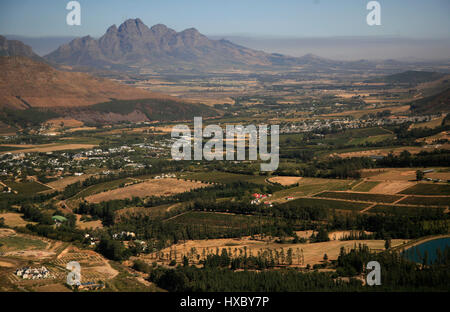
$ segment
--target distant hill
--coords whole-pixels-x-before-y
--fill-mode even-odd
[[[27,45],[31,46],[35,53],[41,56],[49,54],[60,46],[69,42],[76,38],[72,36],[55,36],[33,37],[14,35],[4,35],[9,40],[17,40],[22,42]]]
[[[411,103],[411,109],[414,113],[421,114],[450,113],[450,88],[435,95],[418,100]]]
[[[44,57],[52,63],[74,66],[88,66],[105,69],[113,69],[125,66],[132,66],[150,65],[156,68],[170,68],[174,69],[185,68],[197,69],[210,67],[251,66],[288,66],[296,64],[300,65],[312,59],[312,56],[308,56],[304,59],[291,57],[278,54],[271,54],[246,48],[226,40],[212,40],[198,32],[194,27],[178,32],[161,24],[149,28],[139,19],[131,19],[126,21],[118,27],[114,25],[109,28],[104,35],[97,40],[89,36],[76,39],[67,44],[63,45],[53,52]],[[323,61],[317,57],[314,61]]]
[[[29,58],[36,61],[44,62],[45,60],[33,52],[32,48],[30,46],[26,45],[20,41],[14,40],[8,40],[4,37],[0,35],[0,56],[20,56]]]
[[[188,120],[192,121],[194,117],[202,116],[203,117],[211,117],[220,115],[218,111],[204,104],[188,103],[170,99],[140,99],[138,100],[114,100],[82,108],[70,110],[70,116],[78,120],[91,123],[111,123],[127,121],[135,122],[146,121],[161,121]]]
[[[447,75],[440,73],[436,72],[418,71],[406,71],[401,73],[376,78],[368,81],[369,82],[379,82],[390,83],[407,84],[416,85],[422,83],[434,81],[442,78]]]

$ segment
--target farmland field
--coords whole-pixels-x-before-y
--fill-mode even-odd
[[[351,210],[358,211],[371,206],[367,203],[361,203],[344,201],[336,200],[318,199],[312,198],[300,198],[293,201],[287,202],[281,205],[281,207],[298,207],[321,208],[332,209]]]
[[[450,185],[448,184],[436,184],[420,183],[416,185],[401,192],[402,194],[413,195],[450,195]]]
[[[415,215],[425,213],[439,213],[444,211],[446,209],[442,208],[432,208],[416,207],[388,205],[377,205],[375,206],[369,210],[369,212],[374,213],[392,214],[407,215]]]
[[[228,249],[233,257],[243,254],[246,250],[247,254],[254,255],[269,250],[276,250],[280,252],[282,250],[286,253],[290,247],[293,251],[293,266],[304,267],[308,264],[312,265],[322,263],[325,252],[331,260],[337,259],[341,248],[350,249],[359,244],[366,245],[373,250],[384,250],[384,240],[361,240],[355,241],[351,240],[347,241],[334,240],[327,242],[300,244],[284,244],[282,245],[271,242],[253,240],[249,237],[243,237],[239,239],[227,239],[189,240],[185,242],[173,245],[169,248],[163,249],[162,252],[167,253],[176,251],[177,262],[181,262],[183,255],[186,255],[194,249],[202,261],[204,254],[215,253],[218,248],[220,253],[224,249]],[[398,246],[409,241],[406,239],[392,239],[392,246]],[[141,259],[149,259],[153,255],[147,255],[138,257]],[[299,261],[300,253],[305,257],[303,262]]]
[[[51,189],[41,184],[34,181],[21,182],[9,181],[4,181],[3,183],[10,187],[12,189],[16,191],[20,194],[28,195],[37,193]]]
[[[297,177],[291,176],[293,177],[285,176],[279,176],[277,177],[271,177],[271,178],[267,180],[272,183],[278,183],[284,186],[287,186],[299,183],[302,178],[301,177]]]
[[[1,252],[12,251],[22,251],[28,249],[46,249],[47,244],[42,241],[37,239],[33,239],[26,237],[18,235],[12,235],[0,237],[0,244],[4,244],[0,248]]]
[[[117,220],[122,217],[133,216],[148,216],[152,218],[164,216],[166,212],[177,209],[182,208],[184,203],[178,203],[174,204],[168,204],[151,207],[131,207],[118,210],[115,215]]]
[[[10,212],[8,213],[4,213],[0,214],[0,218],[4,218],[5,225],[9,226],[10,227],[23,227],[30,223],[34,223],[32,222],[30,222],[23,219],[21,214],[17,213]]]
[[[93,185],[84,189],[80,192],[73,196],[71,199],[76,199],[85,197],[113,189],[125,184],[126,183],[132,182],[133,180],[129,178],[122,178],[124,179],[120,179],[101,183]]]
[[[373,188],[379,184],[381,182],[375,181],[365,181],[363,182],[352,189],[353,191],[360,192],[368,192]]]
[[[97,145],[89,144],[80,144],[72,143],[74,144],[68,143],[70,144],[49,144],[37,145],[33,147],[24,149],[18,149],[10,150],[7,152],[15,154],[22,153],[31,153],[36,152],[34,153],[42,152],[40,153],[51,152],[69,150],[91,149]]]
[[[368,192],[371,192],[369,193],[388,194],[396,194],[404,190],[405,189],[415,185],[415,182],[406,181],[400,180],[396,181],[384,181],[380,182]]]
[[[206,184],[195,182],[175,179],[173,178],[168,178],[164,179],[159,179],[149,180],[144,182],[131,185],[104,192],[89,196],[85,198],[88,202],[98,203],[104,201],[108,201],[118,199],[130,199],[134,197],[161,196],[168,196],[189,191],[194,189],[209,186]]]
[[[204,182],[225,183],[231,183],[239,181],[260,184],[266,184],[265,176],[255,176],[249,175],[239,174],[224,172],[215,171],[213,172],[195,172],[183,174],[181,176],[182,178],[201,181]]]
[[[315,196],[320,197],[340,199],[358,201],[376,202],[385,203],[392,203],[402,198],[401,196],[393,195],[372,194],[364,193],[342,192],[323,192]]]
[[[179,215],[167,221],[168,222],[176,224],[195,225],[202,226],[206,226],[211,229],[219,229],[228,228],[233,229],[246,228],[252,226],[258,225],[260,218],[253,216],[237,215],[224,213],[204,212],[191,211],[186,213]]]
[[[93,176],[92,174],[84,174],[80,176],[73,176],[65,177],[61,179],[47,183],[50,187],[52,187],[57,190],[62,190],[67,186],[70,184],[76,183],[77,182],[81,182]]]
[[[76,227],[80,229],[88,229],[93,228],[91,229],[101,228],[99,229],[103,228],[101,220],[86,221],[82,221],[80,220],[82,216],[80,215],[76,215],[77,218],[76,223]]]
[[[352,180],[325,179],[317,178],[302,178],[299,182],[299,186],[284,190],[278,191],[273,194],[273,199],[282,199],[287,196],[291,196],[295,197],[312,195],[322,191],[332,190],[341,191],[350,189],[354,181]]]
[[[414,196],[408,196],[408,197],[400,201],[399,204],[421,205],[428,206],[428,205],[433,206],[450,206],[450,197],[444,197]]]
[[[402,181],[414,183],[416,179],[416,171],[419,170],[425,171],[423,170],[433,169],[435,172],[427,173],[425,174],[425,178],[440,179],[445,180],[450,179],[450,171],[445,168],[433,168],[425,167],[419,168],[387,168],[369,169],[365,169],[361,170],[362,177],[370,177],[370,180],[381,181],[396,181],[394,182]]]

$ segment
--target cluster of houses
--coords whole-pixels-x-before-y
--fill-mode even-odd
[[[280,132],[281,134],[286,133],[299,133],[313,131],[313,130],[330,129],[334,128],[341,129],[353,129],[387,125],[396,125],[408,122],[424,122],[429,121],[438,116],[430,115],[425,116],[392,116],[379,118],[359,119],[346,118],[326,119],[307,120],[305,121],[294,123],[290,123],[281,127]]]
[[[173,173],[166,173],[168,174],[163,174],[155,176],[154,179],[158,179],[171,178],[176,178],[176,175]]]
[[[134,232],[130,232],[122,231],[123,232],[113,234],[112,237],[114,239],[119,239],[128,240],[136,238],[136,234]]]
[[[39,268],[32,268],[26,267],[17,269],[15,272],[16,275],[23,278],[24,279],[34,280],[41,279],[53,278],[53,277],[49,271],[45,266],[43,266]]]
[[[250,203],[254,205],[258,205],[262,204],[266,205],[270,207],[273,207],[273,204],[269,201],[265,200],[272,196],[272,194],[263,194],[255,193],[251,195],[254,198]]]
[[[94,237],[87,233],[84,236],[87,241],[88,241],[91,246],[94,246],[100,242],[100,240],[98,238]]]

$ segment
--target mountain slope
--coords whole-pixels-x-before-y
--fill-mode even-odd
[[[404,84],[408,84],[415,85],[422,83],[433,81],[440,79],[447,75],[440,73],[436,72],[418,71],[406,71],[400,73],[376,78],[369,81],[372,82],[396,83]]]
[[[17,56],[0,56],[0,121],[10,125],[22,127],[31,126],[36,126],[48,119],[59,117],[68,117],[85,122],[106,123],[151,121],[162,120],[182,120],[191,119],[195,116],[218,116],[218,111],[205,105],[185,102],[170,96],[151,92],[117,83],[107,79],[97,78],[84,73],[68,72],[56,70],[46,63],[38,62],[25,57]]]
[[[414,113],[419,114],[427,114],[446,113],[450,113],[450,88],[441,93],[415,101],[411,103],[411,109]]]
[[[140,65],[167,66],[188,66],[194,64],[201,67],[214,66],[214,67],[239,65],[258,66],[267,66],[275,64],[289,65],[296,62],[296,58],[289,57],[257,51],[240,46],[226,40],[212,40],[199,33],[196,29],[192,28],[177,32],[161,24],[149,28],[139,19],[129,19],[117,28],[115,25],[111,26],[102,37],[97,40],[89,36],[78,38],[62,46],[45,57],[49,61],[57,64],[111,68],[121,65],[133,66]]]
[[[170,97],[123,85],[107,79],[97,78],[83,73],[67,72],[59,71],[44,63],[34,61],[28,58],[22,57],[0,57],[0,105],[14,108],[23,109],[33,107],[76,107],[90,105],[115,99],[171,98]]]

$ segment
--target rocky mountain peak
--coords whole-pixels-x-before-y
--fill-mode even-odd
[[[129,19],[127,20],[119,26],[118,31],[120,33],[122,33],[127,34],[132,36],[135,35],[140,35],[142,36],[145,32],[149,30],[147,26],[138,18],[136,19]]]

